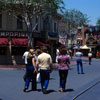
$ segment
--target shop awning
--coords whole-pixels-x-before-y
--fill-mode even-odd
[[[36,46],[48,46],[48,44],[38,41],[36,42]]]
[[[88,45],[85,45],[80,48],[82,49],[89,49],[91,48],[86,46]]]
[[[12,45],[17,46],[28,46],[28,39],[24,38],[12,38]]]
[[[49,32],[48,31],[48,35],[52,37],[57,37],[57,33]]]
[[[80,48],[77,47],[79,46],[75,46],[73,49],[81,49],[82,47],[81,45]]]
[[[0,38],[0,45],[9,45],[8,40],[8,38]]]

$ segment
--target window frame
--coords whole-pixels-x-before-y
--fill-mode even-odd
[[[17,18],[17,29],[23,29],[23,19],[21,15],[18,15]]]
[[[2,14],[0,14],[0,28],[2,28]]]
[[[57,32],[57,22],[54,22],[54,32]]]

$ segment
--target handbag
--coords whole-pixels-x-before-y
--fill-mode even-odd
[[[41,81],[40,77],[40,73],[38,73],[36,77],[36,81],[39,82]]]

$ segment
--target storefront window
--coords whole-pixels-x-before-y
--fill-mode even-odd
[[[0,14],[0,28],[2,28],[2,14]]]
[[[46,31],[46,30],[50,31],[51,29],[49,21],[49,17],[48,16],[44,19],[43,24],[43,30]]]
[[[55,21],[54,26],[54,32],[57,32],[57,23]]]
[[[12,55],[23,55],[24,53],[27,49],[27,47],[12,47]]]
[[[6,47],[0,47],[0,55],[6,55],[7,49]]]
[[[17,16],[17,29],[23,29],[23,21],[22,16],[18,15],[20,16]]]
[[[36,31],[38,31],[38,18],[36,16],[36,21],[35,21],[37,25],[36,26]]]

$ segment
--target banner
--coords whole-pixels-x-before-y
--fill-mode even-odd
[[[64,45],[66,45],[67,41],[67,36],[68,35],[64,36],[59,35],[59,42]]]

